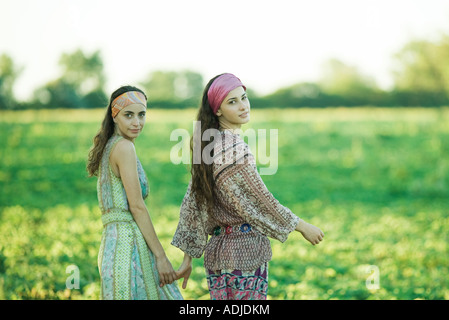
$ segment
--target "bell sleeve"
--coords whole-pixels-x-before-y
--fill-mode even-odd
[[[194,258],[200,258],[204,251],[208,238],[208,234],[206,231],[206,223],[207,219],[206,214],[199,209],[192,191],[192,182],[190,182],[180,208],[180,216],[177,228],[171,243],[173,245]]]
[[[221,176],[225,176],[221,182],[220,188],[223,197],[231,199],[235,212],[239,215],[253,227],[263,234],[284,243],[287,239],[289,234],[294,231],[300,219],[291,210],[280,203],[267,188],[260,175],[257,170],[254,158],[247,148],[243,148],[240,152],[246,153],[237,156],[237,158],[244,159],[243,163],[236,163],[224,170],[232,170]]]

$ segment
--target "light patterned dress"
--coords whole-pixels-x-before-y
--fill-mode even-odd
[[[104,226],[98,258],[98,263],[101,280],[101,299],[110,300],[181,300],[182,296],[176,283],[159,287],[159,277],[155,263],[155,258],[148,246],[129,209],[127,198],[121,179],[115,176],[109,163],[110,153],[114,147],[123,137],[114,134],[108,142],[103,153],[98,176],[97,189],[99,204],[102,214],[102,222]],[[149,190],[148,181],[140,161],[137,160],[138,174],[144,200],[148,196]]]

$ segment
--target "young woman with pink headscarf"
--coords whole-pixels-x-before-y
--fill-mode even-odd
[[[317,244],[325,237],[320,229],[300,219],[287,208],[279,203],[267,189],[257,170],[255,160],[248,146],[238,134],[240,127],[250,120],[250,105],[246,92],[246,88],[234,74],[225,73],[211,79],[204,90],[202,102],[197,115],[198,126],[196,134],[202,135],[208,131],[215,131],[213,153],[204,157],[203,153],[210,142],[201,140],[200,145],[192,139],[191,147],[193,154],[202,154],[201,160],[192,158],[191,179],[180,209],[180,219],[172,243],[184,252],[184,260],[177,274],[178,278],[184,278],[183,287],[185,289],[191,272],[192,258],[200,258],[204,253],[204,263],[211,300],[263,300],[267,298],[268,282],[268,262],[272,256],[271,247],[268,237],[284,242],[292,231],[297,230],[313,245]]]

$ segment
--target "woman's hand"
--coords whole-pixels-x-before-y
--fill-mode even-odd
[[[176,279],[176,274],[168,258],[164,255],[163,257],[157,258],[156,259],[156,265],[159,275],[160,283],[160,287],[163,287],[164,285],[173,283]]]
[[[300,232],[306,240],[310,242],[313,245],[315,245],[322,241],[324,237],[324,233],[317,227],[304,221],[301,219],[296,227],[296,230]]]
[[[176,279],[184,278],[184,280],[182,286],[183,289],[186,289],[187,285],[192,269],[192,259],[189,255],[185,254],[184,259],[180,267],[176,272]]]

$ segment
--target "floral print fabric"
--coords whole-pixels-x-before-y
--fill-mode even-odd
[[[159,287],[159,279],[154,256],[148,247],[130,211],[125,191],[121,179],[115,176],[109,164],[109,155],[115,145],[123,137],[113,136],[108,143],[105,148],[100,166],[97,188],[100,208],[102,212],[102,222],[104,226],[98,258],[98,263],[101,280],[101,299],[112,300],[181,300],[182,296],[176,283]],[[142,191],[143,198],[147,197],[149,192],[148,181],[139,160],[137,160],[138,173]]]

